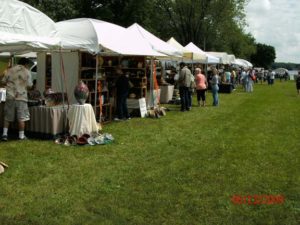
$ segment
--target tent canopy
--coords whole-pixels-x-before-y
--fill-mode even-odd
[[[47,16],[38,10],[23,2],[15,0],[1,0],[0,11],[0,52],[17,52],[31,50],[36,50],[52,48],[58,48],[60,41],[57,30],[56,30],[54,21],[53,21]]]
[[[188,60],[192,60],[193,58],[193,53],[187,49],[178,42],[177,41],[175,38],[171,37],[167,42],[168,43],[172,46],[174,47],[183,53],[183,59]]]
[[[139,36],[143,38],[152,46],[153,50],[154,50],[170,57],[179,57],[181,58],[183,53],[181,52],[183,51],[179,50],[166,42],[160,39],[136,23],[134,23],[134,24],[127,28],[132,35],[135,36]]]
[[[288,70],[284,68],[278,68],[273,71],[277,74],[284,74],[288,73]]]
[[[247,68],[251,68],[253,67],[252,63],[251,63],[248,61],[243,59],[237,58],[232,62],[232,64],[242,67]]]
[[[230,58],[226,52],[206,52],[209,54],[214,55],[212,56],[216,57],[220,59],[220,64],[229,64],[231,63]]]
[[[99,20],[87,18],[79,18],[77,19],[67,20],[56,23],[57,28],[61,36],[62,42],[62,48],[67,49],[79,49],[91,52],[92,53],[113,54],[130,55],[153,56],[165,56],[152,49],[152,48],[146,40],[139,36],[135,36],[125,28],[111,23]]]
[[[185,50],[186,49],[190,51],[194,53],[192,54],[196,54],[200,56],[203,56],[203,59],[199,60],[201,63],[214,64],[218,64],[220,60],[219,59],[219,58],[213,56],[205,52],[195,45],[194,43],[190,42],[189,44],[185,46]]]

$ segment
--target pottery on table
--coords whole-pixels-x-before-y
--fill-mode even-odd
[[[74,90],[74,94],[75,98],[80,105],[86,104],[85,103],[89,95],[89,90],[87,86],[84,82],[80,80],[78,84],[75,88]]]

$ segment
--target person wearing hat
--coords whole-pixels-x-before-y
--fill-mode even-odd
[[[1,140],[3,141],[7,141],[8,130],[10,122],[15,121],[15,117],[17,117],[19,130],[19,139],[22,140],[27,139],[24,133],[25,127],[25,121],[28,121],[30,118],[27,102],[28,101],[27,94],[27,88],[31,87],[32,85],[31,73],[28,69],[30,64],[30,60],[26,58],[21,58],[18,63],[18,64],[9,69],[2,79],[2,83],[4,83],[6,88],[6,100],[4,108],[4,121],[3,132]]]
[[[118,77],[116,81],[116,89],[117,109],[117,118],[114,119],[117,120],[130,119],[129,112],[128,114],[127,99],[130,87],[130,82],[128,78],[123,72],[121,68],[117,68],[116,71]]]

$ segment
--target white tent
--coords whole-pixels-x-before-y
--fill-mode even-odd
[[[62,47],[65,49],[80,49],[88,51],[92,53],[113,54],[130,55],[153,56],[165,56],[152,49],[152,47],[146,40],[139,36],[134,35],[126,29],[120,26],[107,22],[99,20],[87,18],[78,18],[80,19],[75,19],[63,21],[56,23],[58,29],[61,35],[62,43]]]
[[[213,56],[203,51],[193,43],[191,41],[189,44],[185,46],[185,50],[186,49],[196,54],[203,56],[203,60],[200,60],[201,63],[210,64],[218,64],[220,60],[219,59],[219,58]]]
[[[252,63],[251,63],[248,61],[243,59],[237,58],[231,63],[240,67],[247,68],[251,68],[253,67]]]
[[[189,50],[188,50],[178,42],[177,41],[175,38],[171,37],[167,42],[168,43],[180,51],[183,52],[183,59],[188,60],[194,59],[193,58],[193,53]]]
[[[0,11],[0,52],[17,52],[31,50],[36,50],[52,48],[58,47],[60,43],[58,33],[55,27],[55,23],[47,16],[38,10],[23,2],[15,0],[1,0]]]
[[[148,31],[146,30],[138,24],[136,23],[134,23],[134,24],[127,28],[132,35],[135,36],[139,36],[143,38],[151,45],[154,50],[170,57],[182,57],[182,51],[172,46],[166,42],[160,39]]]
[[[206,52],[209,54],[214,55],[212,56],[216,57],[220,59],[220,64],[229,64],[231,63],[230,58],[226,52]]]
[[[235,55],[231,54],[229,54],[228,57],[230,64],[232,64],[236,58],[235,59]]]

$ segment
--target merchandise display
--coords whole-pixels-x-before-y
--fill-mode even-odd
[[[89,95],[89,89],[85,83],[84,83],[81,79],[76,87],[75,86],[74,93],[75,97],[77,101],[80,105],[83,105],[86,101]]]

